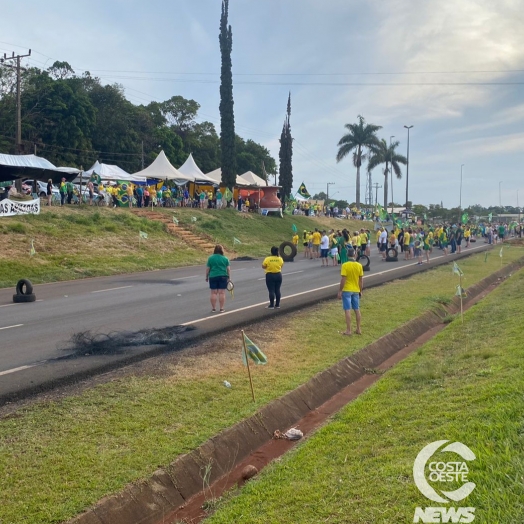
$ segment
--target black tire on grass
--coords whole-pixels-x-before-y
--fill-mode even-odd
[[[279,247],[279,254],[284,261],[285,262],[293,262],[295,257],[297,254],[297,250],[296,246],[291,242],[287,241],[282,243]],[[286,251],[287,247],[288,248],[292,249],[290,253],[286,253]]]
[[[13,302],[16,303],[24,303],[35,302],[36,298],[36,294],[26,294],[24,295],[20,294],[16,294],[14,295],[13,296]]]
[[[31,295],[33,292],[33,288],[32,284],[29,280],[25,279],[22,279],[17,282],[16,289],[16,294],[19,295]]]

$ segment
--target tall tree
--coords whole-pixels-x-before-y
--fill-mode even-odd
[[[232,30],[230,24],[228,27],[228,20],[229,0],[223,0],[219,39],[221,54],[221,70],[220,103],[221,131],[220,135],[221,157],[222,183],[232,191],[236,183],[237,170],[235,146],[235,133],[234,110],[233,92],[232,63],[231,55],[232,49]]]
[[[392,169],[398,179],[400,179],[402,175],[399,163],[400,164],[407,165],[407,158],[399,154],[395,151],[399,144],[399,142],[395,141],[388,145],[385,139],[381,139],[377,145],[372,147],[371,154],[368,163],[368,172],[370,172],[376,167],[382,164],[385,164],[384,175],[384,208],[387,209],[388,197],[388,175]]]
[[[293,183],[292,165],[293,139],[291,133],[290,119],[291,111],[291,97],[289,93],[286,117],[283,127],[280,140],[280,145],[279,158],[280,162],[279,175],[279,184],[282,188],[281,194],[282,196],[282,204],[290,197]]]
[[[360,198],[360,170],[362,162],[366,160],[366,156],[365,151],[377,145],[379,141],[376,136],[376,132],[381,129],[381,126],[366,123],[364,117],[360,115],[358,117],[358,123],[354,124],[346,124],[345,127],[348,131],[340,140],[338,144],[339,148],[336,158],[338,163],[344,159],[348,154],[353,153],[353,165],[357,168],[356,181],[356,207],[360,208],[361,199]]]

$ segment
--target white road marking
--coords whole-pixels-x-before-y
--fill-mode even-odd
[[[169,280],[174,281],[189,279],[199,278],[200,275],[198,275],[196,276],[183,277],[171,279]]]
[[[2,376],[10,374],[37,366],[39,364],[34,364],[32,365],[27,365],[15,368],[0,372],[0,376]]]
[[[214,318],[240,312],[264,305],[267,305],[267,299],[266,301],[222,313],[219,313],[181,324],[184,326],[188,326]],[[330,288],[339,286],[339,282],[310,290],[297,293],[282,298],[281,301],[303,295],[319,291]],[[407,264],[405,265],[369,275],[364,276],[364,278],[368,278],[392,271],[403,269],[412,265],[417,265],[416,261],[414,264]],[[451,261],[453,259],[452,255],[442,255],[437,257],[434,257],[430,260],[434,260],[438,258],[449,257]],[[483,247],[482,245],[468,250],[469,251]]]
[[[104,292],[117,290],[129,288],[134,287],[130,285],[128,286],[124,286],[113,288],[100,290],[90,292],[92,293],[99,293]]]
[[[18,303],[11,303],[13,304],[8,304],[0,305],[0,307],[8,307],[21,305]]]
[[[19,325],[14,325],[5,327],[1,327],[0,330],[5,330],[9,329],[23,326],[25,324],[17,324]]]

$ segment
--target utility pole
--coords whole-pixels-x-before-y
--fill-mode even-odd
[[[28,54],[24,55],[15,55],[13,51],[11,58],[4,53],[3,59],[0,59],[0,63],[4,63],[9,60],[16,60],[17,87],[16,91],[17,121],[16,144],[16,153],[21,156],[22,152],[21,125],[21,59],[27,57],[31,56],[31,51],[30,48]],[[21,191],[21,179],[17,179],[15,185],[17,191]]]
[[[376,184],[375,182],[374,187],[376,191],[375,200],[375,209],[378,203],[378,189],[383,188],[377,182]]]
[[[409,172],[409,157],[410,135],[410,130],[413,126],[414,125],[406,126],[405,124],[404,128],[406,128],[408,132],[407,151],[407,156],[406,177],[406,201],[405,205],[407,209],[408,206],[409,199],[408,194]]]

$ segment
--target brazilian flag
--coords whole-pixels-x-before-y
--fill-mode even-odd
[[[264,365],[268,362],[267,358],[261,350],[260,350],[256,344],[254,344],[243,332],[243,336],[247,355],[255,364]],[[244,365],[247,365],[246,356],[244,350],[242,353],[242,358]]]
[[[461,218],[463,224],[466,224],[468,222],[469,218],[469,217],[468,213],[464,213]]]
[[[311,196],[306,187],[304,183],[302,183],[299,188],[298,191],[298,192],[302,197],[307,198],[311,198]]]
[[[94,172],[93,172],[90,178],[90,181],[94,183],[99,184],[101,183],[101,179],[100,175]]]

